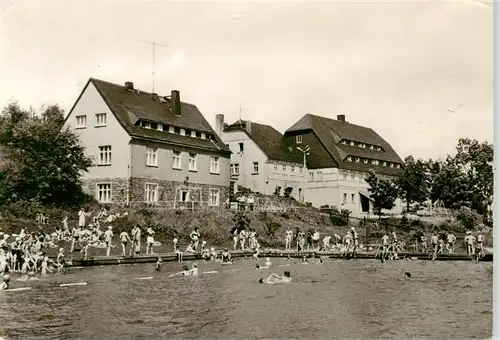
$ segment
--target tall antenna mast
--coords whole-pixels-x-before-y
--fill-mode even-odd
[[[155,62],[156,46],[167,47],[169,45],[161,44],[154,42],[138,40],[137,42],[151,44],[152,46],[152,93],[155,93]]]
[[[240,103],[239,108],[239,119],[241,122],[242,114],[242,103]]]

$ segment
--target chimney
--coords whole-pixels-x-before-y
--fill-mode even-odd
[[[159,100],[159,97],[157,93],[152,93],[151,96],[153,100]]]
[[[223,134],[225,125],[224,122],[224,115],[222,114],[216,114],[215,119],[215,130],[217,135],[222,139]]]
[[[125,81],[125,87],[126,89],[131,91],[135,89],[134,88],[133,82],[131,82],[127,81],[126,83]]]
[[[245,124],[245,129],[249,135],[251,132],[251,121],[246,121]]]
[[[172,90],[171,93],[171,108],[172,112],[176,115],[181,115],[181,109],[180,94],[178,90]]]
[[[339,115],[337,115],[337,120],[343,122],[347,121],[345,119],[345,115],[343,114]]]

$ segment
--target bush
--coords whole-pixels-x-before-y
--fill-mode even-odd
[[[482,219],[480,215],[475,211],[467,207],[464,206],[460,207],[460,208],[456,217],[457,221],[461,223],[466,229],[474,229],[477,225],[481,223]]]
[[[446,221],[438,225],[438,230],[443,232],[450,233],[458,234],[462,234],[465,232],[465,228],[463,224],[449,220],[446,220]]]

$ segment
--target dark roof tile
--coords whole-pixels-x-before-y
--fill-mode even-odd
[[[162,97],[162,101],[153,98],[151,93],[134,90],[128,90],[123,86],[93,78],[88,79],[96,88],[120,123],[131,136],[138,138],[154,139],[163,142],[176,144],[179,143],[186,146],[199,147],[216,151],[230,152],[228,148],[217,135],[205,118],[195,105],[181,102],[181,115],[175,115],[171,109],[171,102],[169,98]],[[140,120],[145,120],[160,123],[167,125],[211,134],[216,139],[213,144],[211,140],[206,140],[171,134],[165,131],[160,131],[142,128],[134,125]]]
[[[292,136],[305,131],[313,131],[328,152],[331,158],[342,168],[365,171],[372,169],[383,174],[394,175],[401,171],[400,169],[346,161],[348,155],[404,164],[402,160],[389,143],[388,143],[372,129],[357,125],[324,117],[307,114],[285,132],[285,136]],[[340,143],[342,139],[350,140],[374,145],[381,146],[384,151],[379,151],[351,146]]]
[[[225,133],[233,131],[244,131],[257,145],[266,155],[270,159],[279,161],[301,163],[303,162],[303,155],[289,144],[282,134],[271,126],[247,121],[238,121],[228,126],[224,130]]]

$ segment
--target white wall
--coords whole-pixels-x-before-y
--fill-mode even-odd
[[[272,194],[266,192],[267,187],[266,185],[267,169],[266,165],[267,161],[267,157],[264,153],[248,136],[245,132],[239,131],[235,131],[231,132],[225,132],[221,137],[225,144],[228,144],[231,151],[231,164],[238,163],[239,165],[239,175],[236,184],[264,194]],[[258,162],[259,169],[258,173],[254,173],[254,162]],[[240,148],[239,143],[243,143],[243,152],[240,152]]]
[[[352,211],[351,216],[358,217],[367,216],[362,212],[361,203],[361,197],[360,192],[369,194],[368,190],[369,186],[364,179],[369,173],[333,168],[326,169],[308,170],[309,173],[314,171],[314,176],[312,180],[309,174],[307,188],[305,194],[305,200],[312,203],[316,207],[327,204],[335,206],[340,209],[347,209]],[[401,210],[401,202],[398,198],[395,203],[395,207],[389,212],[399,214]],[[370,214],[373,214],[373,205],[370,201]],[[347,196],[344,202],[344,194]]]
[[[112,149],[112,158],[111,165],[105,166],[97,166],[90,167],[88,172],[83,174],[83,179],[116,178],[127,178],[130,161],[130,137],[117,120],[108,107],[92,83],[90,83],[80,98],[70,115],[66,121],[65,126],[68,126],[78,134],[82,143],[86,146],[86,151],[87,155],[94,157],[96,163],[99,156],[98,146],[111,145]],[[106,113],[106,126],[100,127],[96,127],[96,113]],[[76,128],[76,116],[86,115],[86,128]]]

